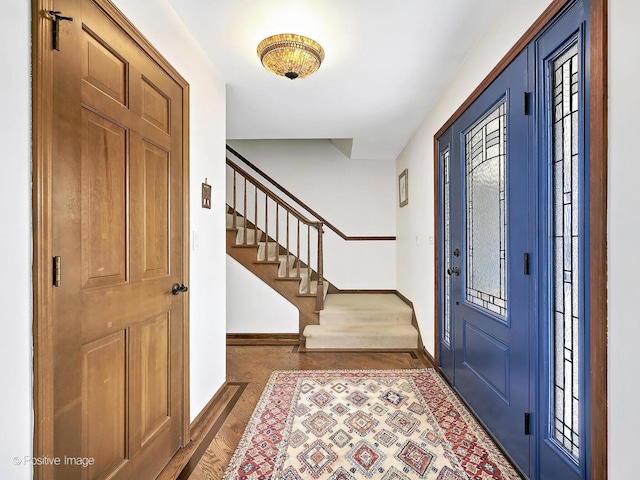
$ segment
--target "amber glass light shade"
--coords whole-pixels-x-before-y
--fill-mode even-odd
[[[264,39],[257,47],[257,54],[266,69],[278,75],[293,79],[306,77],[317,71],[324,59],[324,50],[318,43],[311,39],[298,34],[277,34]]]

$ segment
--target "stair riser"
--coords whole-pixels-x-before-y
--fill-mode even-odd
[[[412,316],[404,313],[396,314],[369,312],[354,312],[349,314],[328,312],[323,310],[320,314],[320,325],[387,325],[391,324],[396,325],[408,325],[412,324]]]
[[[369,337],[360,335],[358,336],[322,337],[306,337],[306,347],[310,349],[417,349],[417,334],[405,337],[373,336]]]
[[[292,255],[289,259],[289,268],[288,277],[299,277],[301,278],[308,277],[308,272],[304,268],[300,268],[299,275],[298,274],[298,270],[296,264],[296,259]],[[278,276],[287,278],[287,273],[285,261],[286,260],[282,259],[278,271]]]
[[[267,244],[264,242],[259,242],[257,254],[257,261],[264,261],[266,260],[271,261],[276,261],[279,256],[277,253],[277,245],[272,242],[268,243],[268,258],[265,258],[265,251],[267,248]]]
[[[244,244],[245,233],[246,231],[246,237],[247,239],[246,244],[251,245],[257,244],[261,240],[263,232],[258,230],[256,237],[256,231],[253,229],[238,228],[236,236],[236,244],[240,245]]]
[[[228,229],[233,228],[234,228],[233,219],[233,215],[229,214],[227,214],[226,226]],[[244,219],[240,217],[236,217],[236,223],[235,227],[244,227],[245,225]]]

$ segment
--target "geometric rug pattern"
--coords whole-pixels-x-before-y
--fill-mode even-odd
[[[426,479],[450,480],[469,479],[517,479],[521,478],[462,403],[433,369],[407,370],[341,370],[277,371],[271,375],[223,478],[249,480],[300,480],[317,479],[340,480],[372,479],[391,480]]]

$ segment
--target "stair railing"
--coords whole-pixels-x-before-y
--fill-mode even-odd
[[[258,180],[228,158],[226,162],[233,176],[232,182],[233,186],[231,202],[233,221],[232,226],[235,231],[238,227],[238,211],[241,209],[244,225],[242,246],[259,246],[257,230],[262,230],[265,235],[264,261],[269,263],[269,243],[275,243],[275,261],[279,261],[281,248],[285,249],[285,277],[291,277],[291,267],[289,259],[292,254],[296,258],[295,267],[296,277],[301,278],[301,255],[306,255],[307,282],[301,293],[311,295],[311,274],[313,262],[317,276],[316,307],[318,311],[323,309],[324,299],[323,254],[323,222],[309,219],[265,186]],[[253,242],[249,241],[248,221],[254,224]],[[291,229],[291,217],[295,223],[296,233],[292,239]],[[312,258],[312,240],[315,236],[315,252],[316,258]],[[306,231],[301,232],[301,225],[306,226]],[[287,215],[281,219],[281,212]],[[286,235],[285,239],[281,239],[281,234]],[[265,204],[259,206],[263,199]]]
[[[345,241],[396,241],[396,236],[353,236],[347,235],[340,230],[330,222],[306,204],[299,198],[279,184],[270,176],[234,149],[227,144],[226,150],[240,160],[273,186],[280,192],[293,201],[297,205],[314,217],[318,221],[322,221],[324,225]]]

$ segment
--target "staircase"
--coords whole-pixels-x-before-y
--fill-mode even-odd
[[[226,250],[229,255],[262,280],[286,299],[298,309],[299,315],[299,344],[304,345],[304,337],[302,333],[307,325],[317,324],[319,320],[317,305],[318,301],[318,285],[317,274],[303,263],[297,261],[296,257],[288,252],[273,239],[239,215],[227,212],[227,235]],[[321,298],[323,302],[329,288],[329,282],[323,282]]]
[[[232,172],[232,196],[228,206],[226,225],[227,229],[227,253],[279,293],[299,310],[299,343],[303,349],[365,349],[369,350],[390,349],[418,349],[419,334],[413,323],[413,309],[394,294],[364,293],[341,293],[323,277],[323,229],[325,222],[308,219],[228,158],[227,163]],[[304,205],[307,211],[314,212]]]

